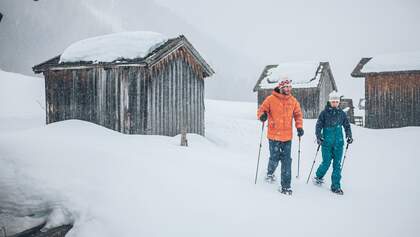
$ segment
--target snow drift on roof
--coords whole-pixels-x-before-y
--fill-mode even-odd
[[[403,71],[416,70],[420,70],[420,51],[413,51],[415,52],[410,52],[395,54],[390,54],[374,56],[361,70],[362,73],[375,72]]]
[[[264,89],[271,89],[275,87],[278,83],[282,77],[287,76],[292,82],[292,86],[295,88],[300,88],[317,87],[320,77],[320,73],[316,73],[320,63],[316,61],[308,61],[306,62],[302,62],[284,63],[280,64],[276,67],[268,70],[267,75],[260,83],[260,87]],[[319,68],[322,69],[322,66]]]
[[[138,31],[134,32],[124,32],[111,34],[85,39],[74,43],[65,49],[60,59],[60,63],[67,62],[91,61],[95,63],[100,62],[111,62],[120,59],[129,59],[142,58],[146,56],[155,49],[167,41],[167,37],[159,33],[146,31]]]

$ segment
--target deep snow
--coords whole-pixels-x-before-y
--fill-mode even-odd
[[[142,58],[167,41],[167,37],[159,33],[147,31],[130,31],[128,32],[122,32],[98,36],[78,41],[72,44],[66,48],[60,58],[60,62],[77,62],[81,61],[104,62],[111,62],[120,59],[129,59]]]
[[[305,135],[301,147],[301,177],[296,180],[297,140],[295,136],[292,148],[293,166],[293,197],[285,196],[277,192],[277,184],[267,184],[263,182],[268,156],[267,139],[263,138],[263,143],[258,184],[254,186],[254,180],[261,126],[256,119],[256,103],[250,103],[206,100],[206,137],[188,134],[189,147],[179,147],[180,137],[124,135],[84,121],[73,120],[56,123],[46,126],[38,121],[44,121],[43,109],[36,103],[26,103],[24,99],[16,101],[16,107],[25,110],[42,110],[37,116],[29,116],[32,122],[30,128],[16,124],[10,128],[3,124],[0,131],[0,221],[11,231],[17,231],[24,226],[34,225],[48,218],[51,226],[74,222],[74,227],[67,236],[278,236],[417,236],[419,230],[420,208],[418,204],[420,189],[418,184],[420,163],[416,155],[419,151],[417,139],[420,128],[414,127],[395,129],[373,130],[352,126],[355,142],[350,146],[343,175],[342,186],[345,192],[345,196],[338,196],[328,191],[329,177],[325,186],[320,188],[305,182],[315,154],[316,146],[314,135],[315,120],[304,120]],[[15,81],[1,73],[0,87],[6,91],[14,86]],[[5,125],[14,120],[3,113],[4,109],[2,104],[0,122]],[[32,93],[16,90],[15,95],[24,98]],[[42,98],[43,90],[39,90],[38,85],[29,87]],[[4,218],[6,211],[9,218]]]

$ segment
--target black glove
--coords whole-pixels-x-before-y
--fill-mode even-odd
[[[297,128],[297,133],[298,137],[300,137],[304,135],[304,131],[303,128]]]
[[[268,116],[266,112],[265,112],[259,117],[261,118],[259,118],[261,122],[265,122],[267,120]]]
[[[322,144],[324,140],[324,139],[320,137],[321,138],[317,138],[317,143],[318,145],[322,145]]]
[[[347,137],[347,142],[348,144],[352,144],[353,140],[353,138],[351,137]]]

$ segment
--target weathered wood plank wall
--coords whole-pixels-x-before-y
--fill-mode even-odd
[[[302,113],[304,118],[311,119],[317,118],[319,112],[318,105],[318,89],[316,88],[295,88],[293,89],[292,90],[292,95],[297,99],[301,106]],[[273,89],[260,89],[258,92],[258,106],[260,106],[266,97],[272,94]]]
[[[420,74],[394,74],[386,75],[380,74],[378,75],[370,75],[366,77],[365,84],[366,105],[365,126],[369,128],[392,128],[408,126],[420,126]]]
[[[79,69],[51,70],[45,72],[46,88],[47,123],[55,122],[70,119],[78,119],[92,122],[123,133],[164,135],[173,136],[181,133],[183,128],[189,133],[204,135],[204,84],[203,75],[197,72],[185,58],[177,57],[165,64],[162,68],[151,72],[148,68],[139,66],[116,66],[105,68],[95,66]]]
[[[342,98],[340,101],[340,105],[338,106],[342,109],[344,109],[348,108],[348,111],[345,111],[350,123],[351,123],[355,124],[354,111],[353,100],[349,98]]]
[[[316,116],[316,118],[317,118],[319,114],[325,107],[327,103],[329,98],[329,94],[334,90],[334,86],[333,85],[331,76],[328,69],[327,71],[325,67],[320,78],[320,79],[319,100],[319,110]]]
[[[150,100],[147,106],[149,113],[148,120],[150,120],[150,126],[149,134],[156,134],[172,136],[179,134],[183,128],[189,133],[196,133],[204,136],[204,82],[202,75],[198,75],[187,62],[180,57],[168,63],[164,69],[152,73],[151,89],[148,91]]]

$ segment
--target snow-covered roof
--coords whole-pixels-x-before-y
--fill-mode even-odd
[[[413,51],[404,53],[392,54],[380,55],[369,58],[362,58],[353,70],[351,74],[354,77],[365,77],[369,75],[381,73],[382,74],[392,74],[399,73],[397,74],[406,73],[420,73],[420,51]]]
[[[420,70],[420,51],[415,52],[411,52],[395,54],[391,54],[374,56],[367,64],[363,67],[362,72],[374,72],[397,71]]]
[[[362,73],[375,72],[403,71],[420,70],[420,51],[413,51],[415,52],[410,52],[394,54],[390,54],[374,56],[370,61],[365,64],[361,71]]]
[[[294,62],[278,64],[276,67],[271,68],[267,70],[266,75],[259,83],[260,88],[267,89],[271,89],[277,86],[282,77],[288,77],[292,82],[292,86],[295,88],[304,88],[317,87],[320,79],[320,75],[322,71],[322,65],[317,61],[307,61],[305,62]]]
[[[99,36],[82,40],[74,43],[64,50],[60,58],[60,63],[71,62],[89,61],[96,62],[112,62],[119,59],[129,59],[142,58],[146,56],[155,49],[166,42],[169,38],[159,33],[147,31],[136,31],[134,32],[123,32]]]

